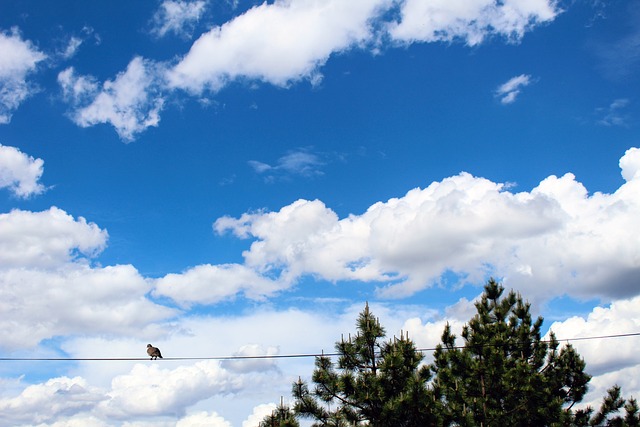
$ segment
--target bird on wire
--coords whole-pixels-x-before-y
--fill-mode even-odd
[[[150,360],[154,360],[158,358],[163,358],[159,349],[155,347],[154,348],[151,344],[147,344],[147,353],[150,357]]]

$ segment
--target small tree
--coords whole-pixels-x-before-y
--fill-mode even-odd
[[[429,376],[428,367],[419,367],[423,357],[406,334],[384,342],[385,332],[378,319],[373,316],[367,304],[357,320],[357,333],[336,343],[336,348],[339,355],[335,366],[328,356],[317,357],[312,379],[315,386],[310,390],[307,384],[301,380],[293,384],[293,395],[296,400],[294,408],[298,415],[316,420],[313,426],[330,426],[335,427],[361,425],[378,426],[400,426],[413,427],[435,425],[431,405],[432,400],[426,386]]]
[[[571,427],[636,427],[640,426],[640,417],[638,405],[636,400],[632,398],[626,400],[621,397],[621,390],[619,386],[615,385],[607,391],[607,395],[604,398],[599,411],[593,415],[593,409],[589,407],[573,412],[566,420],[565,425]],[[624,413],[620,412],[624,407]]]
[[[284,405],[282,397],[280,403],[270,415],[268,415],[259,423],[258,427],[299,427],[299,424],[295,416],[295,414],[288,406]]]
[[[572,406],[584,397],[590,377],[584,371],[585,363],[571,346],[567,346],[558,351],[558,343],[552,335],[549,343],[541,339],[542,317],[532,321],[529,304],[513,292],[502,298],[504,288],[492,279],[487,284],[480,301],[476,303],[477,313],[463,329],[464,346],[458,347],[448,324],[434,355],[433,371],[435,375],[432,385],[440,404],[444,425],[475,426],[530,426],[559,425],[569,417]]]

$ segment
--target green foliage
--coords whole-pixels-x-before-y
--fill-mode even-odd
[[[294,413],[289,407],[283,404],[282,398],[280,403],[272,413],[264,418],[259,424],[258,427],[299,427],[299,423],[296,418]]]
[[[335,344],[339,357],[335,367],[329,357],[318,357],[312,377],[314,385],[312,390],[301,380],[293,385],[293,395],[296,400],[294,408],[299,415],[316,421],[312,426],[351,426],[355,425],[412,427],[435,425],[433,421],[432,399],[426,385],[429,378],[429,368],[419,366],[423,357],[417,350],[414,343],[406,335],[384,342],[385,330],[369,310],[368,304],[357,320],[355,336],[342,339]]]
[[[558,344],[554,337],[548,342],[541,340],[542,318],[532,319],[529,305],[513,292],[503,297],[503,287],[492,279],[487,284],[480,300],[476,303],[477,313],[462,330],[464,345],[458,348],[449,326],[445,328],[441,343],[435,351],[432,369],[434,375],[433,388],[440,401],[444,425],[477,426],[537,426],[548,425],[563,418],[563,408],[569,408],[584,397],[590,377],[584,371],[585,363],[570,345],[557,352]]]

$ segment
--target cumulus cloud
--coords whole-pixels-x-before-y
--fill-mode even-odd
[[[241,293],[247,298],[255,300],[261,300],[288,286],[263,276],[254,270],[245,266],[236,264],[225,264],[223,265],[200,265],[192,268],[180,274],[169,274],[155,281],[154,295],[168,297],[172,299],[181,305],[186,306],[193,304],[211,304],[230,299]]]
[[[0,418],[0,426],[31,425],[68,422],[60,425],[80,425],[80,421],[95,420],[91,425],[145,426],[173,426],[206,418],[236,426],[245,425],[266,409],[275,396],[289,396],[291,383],[301,375],[310,375],[313,369],[314,357],[281,359],[266,358],[218,361],[161,360],[136,363],[129,361],[84,361],[79,363],[70,377],[62,377],[27,385],[23,380],[0,393],[0,407],[4,418]],[[354,332],[357,315],[365,305],[363,301],[334,311],[317,308],[307,311],[295,308],[276,310],[262,305],[242,315],[191,316],[181,319],[181,329],[156,343],[167,357],[262,356],[285,354],[318,354],[321,350],[332,351],[341,332]],[[69,356],[83,358],[96,357],[96,349],[100,349],[103,357],[137,357],[132,351],[144,352],[145,341],[131,337],[113,337],[108,339],[94,335],[88,336],[79,335],[64,341],[62,348]],[[419,317],[418,310],[396,309],[372,303],[371,308],[392,335],[399,330],[404,319]],[[59,406],[38,411],[38,420],[26,409],[49,399]],[[65,392],[76,389],[77,399],[64,400]],[[225,414],[225,421],[215,413]],[[202,413],[204,407],[213,412]]]
[[[28,425],[56,426],[82,425],[143,427],[185,425],[205,419],[210,425],[235,425],[252,426],[273,408],[273,395],[289,396],[291,382],[301,375],[305,378],[313,371],[313,358],[291,358],[285,362],[277,360],[254,360],[226,362],[210,361],[164,361],[142,363],[118,362],[121,372],[111,372],[112,361],[96,370],[96,362],[84,362],[75,376],[55,378],[29,385],[20,382],[17,392],[4,391],[0,397],[1,426]],[[320,348],[330,352],[341,333],[353,332],[356,317],[363,307],[363,302],[331,313],[316,307],[313,312],[296,309],[277,311],[262,307],[239,316],[191,316],[182,320],[183,330],[161,342],[162,351],[175,356],[244,355],[318,353]],[[456,335],[475,312],[472,301],[462,300],[440,312],[421,312],[419,307],[394,307],[373,303],[370,308],[381,320],[389,337],[403,329],[421,348],[433,348],[439,342],[445,323],[449,322]],[[615,383],[621,385],[626,395],[638,393],[637,357],[628,341],[613,346],[609,340],[572,341],[586,360],[588,372],[595,375],[590,396],[595,402],[603,396],[605,389]],[[573,318],[551,325],[558,337],[566,338],[638,331],[638,297],[617,301],[608,306],[598,308],[585,318]],[[95,357],[95,348],[106,349],[108,357],[128,356],[126,351],[141,340],[126,338],[107,340],[92,337],[77,337],[73,346],[64,347],[74,357]],[[242,404],[240,413],[231,409],[240,399]],[[54,402],[34,410],[30,410],[43,402]],[[202,412],[203,407],[215,412]],[[282,333],[282,326],[286,324],[286,333]],[[217,413],[226,413],[226,420]],[[427,352],[427,362],[431,357],[431,352]]]
[[[193,27],[201,17],[205,9],[206,4],[203,0],[193,1],[171,0],[166,0],[161,3],[159,8],[152,19],[153,25],[152,33],[159,37],[163,37],[169,33],[174,33],[175,35],[187,37],[192,30]]]
[[[139,337],[159,336],[163,331],[158,324],[173,316],[175,312],[165,307],[157,305],[145,298],[145,294],[150,291],[150,286],[132,266],[112,266],[101,268],[92,268],[81,265],[72,265],[53,271],[17,268],[0,271],[0,288],[2,319],[0,337],[2,347],[10,350],[33,347],[43,340],[57,336],[88,333],[114,335],[127,335]]]
[[[390,0],[361,0],[346,2],[334,0],[320,3],[306,0],[278,1],[271,4],[264,3],[201,36],[193,45],[190,51],[169,73],[169,80],[172,86],[200,94],[205,89],[218,90],[229,81],[244,78],[260,80],[281,86],[304,79],[317,81],[320,67],[335,53],[362,46],[377,46],[379,41],[387,37],[396,42],[407,43],[462,40],[469,45],[476,45],[489,35],[496,34],[504,36],[511,40],[519,40],[526,31],[539,24],[553,20],[559,12],[554,3],[548,0],[518,1],[504,1],[484,0],[479,2],[449,1],[425,2],[417,0],[408,0],[401,3],[397,12],[398,3]],[[399,20],[390,22],[380,18],[399,14]]]
[[[182,417],[186,408],[201,400],[214,394],[235,392],[241,389],[246,378],[232,374],[221,368],[218,361],[202,361],[189,366],[180,366],[174,369],[161,369],[158,364],[148,365],[136,364],[129,374],[114,377],[111,386],[110,399],[101,404],[103,411],[110,417],[121,418],[131,416],[140,416],[177,414]],[[154,393],[149,393],[150,388]]]
[[[245,78],[262,81],[281,86],[304,79],[318,80],[318,68],[325,63],[332,54],[369,42],[373,36],[371,21],[392,4],[391,0],[356,0],[347,2],[336,0],[321,2],[298,0],[260,4],[228,22],[202,35],[193,45],[190,50],[167,75],[171,86],[199,94],[205,89],[217,91],[229,81]]]
[[[481,43],[486,37],[494,35],[502,36],[517,42],[526,32],[536,25],[552,21],[559,13],[555,1],[541,0],[526,1],[514,0],[499,1],[491,0],[470,1],[460,0],[440,0],[427,2],[419,0],[404,0],[400,7],[400,21],[390,24],[388,31],[393,40],[405,43],[420,42],[435,42],[440,41],[449,42],[460,40],[471,46]]]
[[[246,376],[230,373],[221,368],[218,362],[204,361],[188,366],[182,366],[172,369],[160,369],[158,365],[134,365],[128,373],[114,377],[109,389],[93,386],[81,377],[63,377],[53,378],[43,383],[28,385],[17,396],[0,398],[1,426],[29,425],[50,426],[68,426],[79,425],[113,426],[116,421],[125,419],[136,420],[116,425],[139,426],[202,426],[231,427],[230,423],[216,413],[200,412],[186,414],[186,408],[213,394],[227,394],[236,391],[250,379]]]
[[[58,75],[58,81],[65,97],[73,107],[71,114],[72,120],[81,127],[87,127],[102,123],[109,123],[114,127],[120,138],[126,141],[132,141],[136,135],[150,127],[158,126],[160,119],[160,113],[164,104],[164,99],[159,90],[157,65],[140,57],[135,57],[129,64],[126,70],[118,74],[114,80],[107,80],[100,86],[92,76],[78,76],[73,68],[67,68]]]
[[[44,383],[31,385],[25,388],[18,397],[0,399],[0,411],[3,415],[0,422],[4,426],[26,424],[34,424],[52,421],[61,416],[71,413],[87,411],[96,405],[104,396],[100,391],[90,386],[80,377],[71,378],[65,377],[59,377],[48,380]]]
[[[45,188],[39,181],[43,173],[44,160],[40,159],[36,159],[23,153],[17,148],[0,144],[0,188],[6,188],[18,197],[24,198],[44,192]]]
[[[637,179],[636,150],[630,150],[622,160],[623,174],[630,179],[612,194],[597,193],[590,195],[584,186],[569,173],[561,177],[550,176],[529,192],[511,193],[501,184],[464,173],[410,191],[402,197],[374,204],[365,213],[341,219],[320,201],[299,200],[275,212],[246,213],[238,218],[222,217],[213,224],[218,233],[231,232],[241,238],[254,238],[251,248],[243,253],[246,266],[261,271],[279,272],[286,283],[292,283],[300,276],[313,275],[329,281],[358,280],[380,283],[379,295],[385,297],[405,297],[433,285],[447,272],[454,272],[470,283],[480,283],[490,274],[505,278],[532,298],[547,299],[559,295],[560,290],[574,296],[614,298],[633,295],[637,292],[635,280],[640,271],[637,242],[640,238],[640,227],[636,219],[640,213],[640,183]]]
[[[575,340],[575,338],[598,337],[613,335],[636,334],[640,328],[640,297],[637,296],[629,299],[617,300],[606,306],[594,308],[586,317],[573,316],[566,320],[553,323],[550,328],[559,339],[565,339],[574,346],[587,363],[587,372],[595,376],[590,383],[589,392],[584,402],[598,408],[608,388],[615,384],[621,385],[624,396],[632,395],[637,397],[640,390],[640,384],[638,375],[640,371],[640,357],[636,351],[638,336],[616,337],[599,339]]]
[[[619,164],[621,169],[622,176],[627,182],[640,180],[640,148],[633,147],[626,151],[624,156],[620,160]]]
[[[10,32],[0,32],[0,51],[2,51],[0,58],[0,124],[5,124],[10,122],[13,113],[23,101],[33,94],[35,87],[26,80],[29,75],[35,71],[38,63],[46,59],[46,55],[38,50],[31,42],[23,39],[16,29]]]
[[[471,46],[481,43],[486,37],[496,34],[515,42],[536,25],[552,21],[560,12],[552,0],[483,0],[479,2],[449,1],[425,2],[414,0],[399,2],[392,0],[330,0],[322,2],[307,0],[278,0],[257,5],[219,26],[213,28],[200,36],[185,55],[172,64],[162,64],[136,57],[116,78],[100,84],[91,77],[79,76],[72,67],[60,73],[58,80],[73,109],[71,116],[76,124],[85,127],[101,123],[111,123],[124,141],[130,141],[147,128],[158,125],[166,94],[177,89],[199,96],[206,91],[217,92],[232,81],[262,82],[283,87],[305,80],[316,86],[322,81],[321,67],[334,55],[354,49],[367,49],[377,53],[386,45],[460,40]],[[164,0],[153,19],[155,35],[163,36],[171,32],[183,35],[189,32],[201,17],[206,7],[205,1]],[[253,160],[252,165],[260,173],[277,167]],[[508,102],[514,99],[519,91],[513,90],[502,99]]]
[[[84,333],[127,334],[138,336],[145,334],[157,335],[161,332],[154,323],[163,321],[174,314],[173,310],[154,304],[144,297],[151,289],[151,285],[131,266],[112,266],[100,268],[90,266],[90,259],[104,249],[109,234],[93,223],[89,223],[83,218],[75,218],[60,209],[53,207],[46,211],[34,212],[15,210],[0,215],[0,310],[3,314],[0,324],[0,341],[5,349],[15,349],[33,347],[42,340],[60,335]]]
[[[3,269],[14,267],[21,268],[27,267],[44,268],[53,268],[76,259],[81,255],[90,257],[96,255],[102,251],[106,244],[108,233],[93,223],[89,223],[82,217],[76,219],[59,208],[53,207],[48,210],[40,212],[34,212],[19,210],[14,210],[8,213],[0,214],[0,264]]]
[[[521,88],[528,86],[531,82],[531,76],[523,74],[512,78],[503,84],[499,86],[495,92],[495,96],[499,98],[501,103],[506,105],[515,102],[516,98],[520,94]]]

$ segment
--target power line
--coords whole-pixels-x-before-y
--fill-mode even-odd
[[[166,357],[161,360],[170,361],[205,360],[218,360],[222,361],[231,360],[248,360],[305,358],[326,356],[331,357],[339,356],[339,353],[327,353],[323,352],[318,354],[307,353],[278,355],[249,355],[198,357]],[[149,361],[148,357],[100,358],[43,358],[9,357],[0,357],[0,362],[7,361],[33,361],[37,362],[50,361],[133,361]],[[640,331],[633,333],[617,334],[557,339],[556,337],[556,342],[564,342],[607,339],[629,337],[640,336]],[[435,351],[436,347],[431,348],[420,348],[416,350],[422,352],[428,352]],[[454,346],[455,349],[460,349],[466,346]],[[541,340],[549,344],[550,340]],[[485,345],[490,347],[490,344]]]

